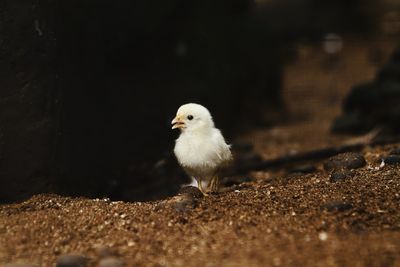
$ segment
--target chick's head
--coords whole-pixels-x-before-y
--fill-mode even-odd
[[[201,105],[192,103],[188,103],[190,104],[185,104],[180,107],[177,112],[176,117],[172,120],[171,125],[172,123],[172,129],[178,128],[182,131],[191,131],[204,130],[209,129],[214,127],[213,119],[208,109]]]

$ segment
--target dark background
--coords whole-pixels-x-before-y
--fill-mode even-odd
[[[300,39],[318,43],[325,34],[332,32],[369,39],[379,34],[378,23],[386,7],[383,1],[348,0],[336,1],[300,0],[296,1],[202,0],[189,1],[173,0],[132,1],[74,0],[0,0],[0,201],[14,201],[42,192],[54,192],[73,195],[131,200],[147,200],[174,194],[185,180],[171,153],[177,133],[170,130],[170,122],[179,106],[187,102],[199,102],[210,109],[218,125],[229,139],[254,127],[267,127],[287,120],[290,116],[282,97],[282,68],[296,57],[292,45]]]

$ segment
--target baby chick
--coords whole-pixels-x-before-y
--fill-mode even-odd
[[[209,181],[208,189],[213,192],[217,192],[219,187],[219,179],[218,174],[232,159],[232,155],[230,150],[230,146],[226,142],[220,131],[215,126],[211,115],[207,108],[198,104],[190,103],[181,106],[178,110],[176,116],[172,122],[172,129],[180,128],[181,133],[175,144],[174,152],[180,164],[184,169],[186,173],[197,181],[198,187],[203,194],[208,195],[202,187],[202,181]]]

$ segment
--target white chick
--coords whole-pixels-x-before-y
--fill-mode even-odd
[[[186,173],[197,181],[198,187],[203,194],[208,195],[202,187],[202,181],[209,182],[209,190],[217,193],[219,185],[219,179],[218,175],[221,170],[228,165],[232,158],[230,147],[226,142],[220,131],[215,126],[211,115],[207,108],[198,104],[190,103],[181,106],[178,110],[176,116],[172,122],[172,129],[180,128],[181,133],[175,144],[174,152],[180,164],[184,169]]]

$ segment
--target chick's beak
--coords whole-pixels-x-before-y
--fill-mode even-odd
[[[185,124],[181,118],[182,117],[178,117],[178,116],[174,118],[171,123],[172,125],[172,129],[180,128],[184,128],[185,126]]]

